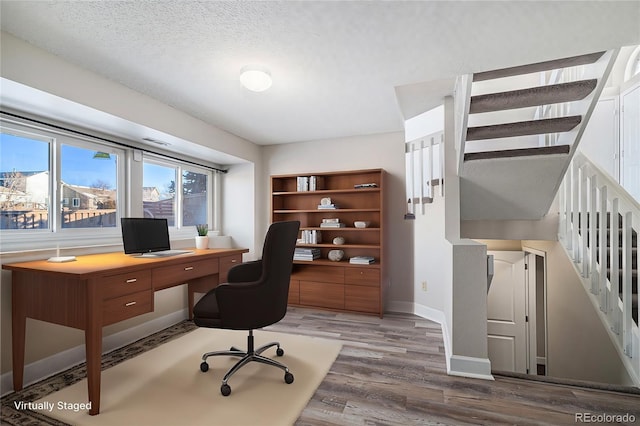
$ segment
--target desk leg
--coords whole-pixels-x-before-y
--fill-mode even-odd
[[[22,276],[21,272],[13,271],[12,276],[12,355],[13,371],[12,371],[14,391],[22,391],[23,385],[25,346],[26,318],[26,310],[25,305],[26,301],[24,291],[24,286],[18,281]]]
[[[85,331],[86,359],[87,369],[88,393],[89,401],[91,405],[89,412],[90,415],[97,415],[100,411],[101,364],[102,340],[102,325],[101,296],[97,280],[89,280],[87,287],[87,321]]]

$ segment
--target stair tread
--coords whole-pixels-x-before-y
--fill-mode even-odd
[[[555,145],[557,146],[542,147],[528,148],[493,151],[489,151],[470,153],[464,153],[464,161],[468,161],[488,159],[506,158],[539,156],[559,154],[568,154],[570,150],[570,145]]]
[[[521,89],[511,91],[472,96],[470,102],[470,107],[469,114],[479,113],[490,112],[529,107],[574,101],[583,99],[593,91],[597,84],[597,79],[591,79],[565,83]]]
[[[473,80],[474,82],[506,77],[563,68],[593,63],[600,59],[605,52],[603,51],[588,54],[530,64],[482,72],[473,74]]]
[[[513,137],[531,135],[536,135],[549,133],[568,132],[577,126],[582,121],[582,116],[573,116],[536,120],[472,127],[467,128],[467,141]]]

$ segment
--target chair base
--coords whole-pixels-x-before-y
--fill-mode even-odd
[[[206,360],[212,356],[232,356],[242,358],[230,369],[229,369],[223,378],[221,388],[221,392],[223,396],[227,396],[231,393],[231,389],[227,382],[233,374],[245,365],[251,362],[257,362],[283,369],[285,373],[284,379],[287,384],[294,382],[294,377],[286,365],[267,357],[260,355],[266,350],[272,347],[277,347],[276,354],[278,356],[284,355],[284,351],[280,346],[280,342],[271,342],[254,350],[254,341],[253,330],[250,330],[247,339],[247,351],[243,351],[232,346],[229,351],[216,351],[203,354],[200,368],[202,372],[208,371],[209,367]]]

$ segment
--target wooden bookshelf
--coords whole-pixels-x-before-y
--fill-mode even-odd
[[[294,260],[288,303],[292,305],[319,307],[333,310],[359,312],[383,315],[383,282],[385,275],[384,239],[383,224],[384,189],[385,171],[380,169],[282,175],[271,176],[271,221],[299,220],[301,224],[301,236],[306,231],[315,231],[321,233],[321,241],[315,244],[299,242],[298,248],[320,249],[320,258],[315,260]],[[353,264],[348,261],[355,256],[370,256],[376,260],[371,264]],[[324,219],[337,219],[346,226],[339,228],[320,227]],[[345,255],[341,261],[335,262],[327,258],[330,250],[343,250]],[[336,209],[319,209],[322,198],[330,198]],[[370,226],[364,228],[355,228],[354,221],[368,221]],[[346,242],[341,245],[332,244],[335,237],[342,237]],[[356,185],[372,183],[374,187],[356,188]]]

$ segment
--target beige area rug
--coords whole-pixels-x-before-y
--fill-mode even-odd
[[[247,332],[203,328],[171,341],[102,372],[101,397],[101,413],[91,417],[86,410],[74,411],[75,404],[88,402],[86,378],[41,399],[37,403],[48,402],[52,410],[37,410],[43,414],[73,425],[152,425],[156,426],[239,425],[292,425],[299,416],[335,360],[342,346],[340,342],[326,339],[256,330],[254,334],[256,347],[278,340],[286,353],[278,358],[273,347],[262,354],[274,358],[288,366],[296,379],[291,385],[284,382],[284,370],[253,362],[236,372],[229,381],[232,391],[231,396],[223,397],[220,392],[221,379],[238,358],[232,357],[210,357],[208,361],[210,368],[206,374],[200,371],[201,355],[207,351],[225,350],[232,346],[245,349]]]

